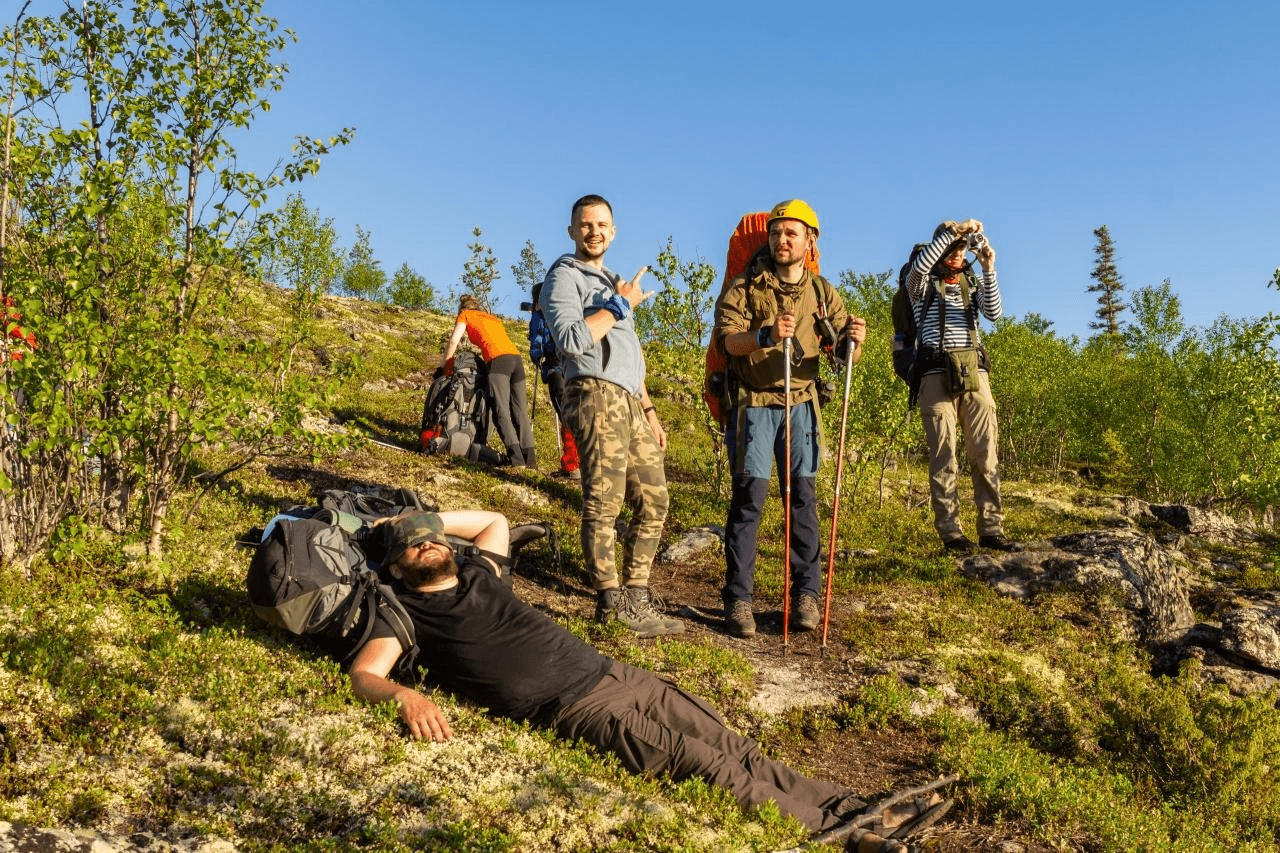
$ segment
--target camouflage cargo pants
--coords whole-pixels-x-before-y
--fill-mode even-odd
[[[640,400],[613,383],[595,378],[577,378],[566,384],[563,417],[578,447],[583,498],[581,538],[584,557],[595,590],[620,586],[615,559],[616,532],[615,523],[625,501],[631,510],[631,523],[623,542],[622,585],[647,586],[652,564],[660,539],[669,504],[663,464],[664,453],[649,427]]]

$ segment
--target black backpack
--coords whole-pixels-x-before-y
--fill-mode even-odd
[[[490,409],[484,363],[477,354],[463,350],[454,356],[452,373],[446,374],[443,366],[436,370],[425,400],[420,431],[420,446],[424,453],[453,455],[494,465],[502,463],[501,455],[487,447],[490,419]]]
[[[905,383],[912,385],[912,370],[920,343],[920,336],[907,286],[907,280],[909,272],[919,254],[928,244],[914,245],[908,261],[899,269],[898,286],[892,301],[892,317],[894,334],[892,346],[892,356],[894,373]],[[932,288],[926,295],[926,303],[931,300]]]
[[[342,664],[350,661],[370,637],[378,612],[394,627],[399,641],[408,652],[400,658],[400,666],[410,668],[418,650],[411,619],[367,555],[369,521],[411,510],[430,509],[411,491],[401,490],[395,501],[355,492],[332,490],[325,492],[319,506],[292,506],[272,519],[257,546],[246,577],[246,589],[254,611],[266,621],[299,636],[308,636]]]

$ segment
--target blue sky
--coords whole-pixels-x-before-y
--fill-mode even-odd
[[[286,87],[241,145],[242,160],[264,170],[299,134],[324,137],[347,125],[358,128],[354,144],[329,156],[318,177],[299,186],[310,207],[333,219],[348,246],[360,224],[389,275],[405,261],[444,293],[457,283],[475,225],[501,260],[498,310],[514,314],[521,299],[509,268],[530,238],[546,264],[571,246],[565,233],[571,201],[592,191],[613,201],[619,234],[606,262],[626,276],[653,259],[671,235],[680,256],[723,265],[727,237],[741,214],[796,196],[810,201],[822,220],[823,272],[894,270],[943,218],[982,218],[995,248],[1007,315],[1043,314],[1060,334],[1087,337],[1097,302],[1087,289],[1094,260],[1094,228],[1108,224],[1128,291],[1169,278],[1191,325],[1280,310],[1280,293],[1265,287],[1280,262],[1280,170],[1277,166],[1280,5],[1269,2],[888,3],[668,2],[619,3],[266,0],[266,10],[300,38],[282,56],[292,69]]]

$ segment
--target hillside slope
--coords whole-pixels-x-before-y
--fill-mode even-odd
[[[248,608],[242,585],[249,554],[236,539],[287,504],[310,503],[329,487],[382,492],[408,487],[446,507],[500,509],[514,521],[549,519],[561,533],[562,560],[536,548],[517,570],[516,592],[615,657],[651,668],[710,699],[733,724],[797,767],[850,785],[870,797],[954,771],[959,807],[920,843],[927,850],[1272,850],[1280,827],[1280,731],[1272,683],[1240,696],[1214,685],[1197,660],[1167,660],[1127,627],[1125,592],[1110,582],[1057,584],[1015,597],[941,552],[927,517],[925,476],[916,458],[884,470],[854,469],[841,506],[830,635],[794,634],[784,650],[780,635],[780,513],[775,499],[761,528],[760,635],[733,639],[719,625],[723,554],[702,531],[723,523],[726,506],[690,382],[656,376],[651,393],[672,439],[666,467],[673,501],[663,547],[683,546],[656,566],[654,588],[690,628],[679,639],[640,641],[589,621],[593,606],[576,534],[580,495],[575,485],[549,476],[556,440],[544,387],[534,404],[542,471],[492,469],[414,452],[422,399],[453,318],[330,297],[309,359],[360,356],[361,370],[334,406],[309,422],[352,438],[351,450],[324,459],[262,458],[226,477],[171,534],[166,561],[149,565],[109,535],[63,563],[6,568],[0,595],[0,821],[103,832],[119,847],[167,844],[206,850],[771,850],[800,842],[804,830],[769,810],[744,815],[724,793],[700,784],[631,778],[614,761],[438,695],[457,736],[443,745],[410,742],[390,709],[356,701],[337,664],[261,622]],[[1134,521],[1117,499],[1071,483],[1005,483],[1010,536],[1037,544],[1083,530],[1132,528],[1158,538],[1167,528]],[[1178,537],[1176,544],[1194,590],[1280,587],[1275,535],[1257,531],[1229,538]],[[830,519],[831,465],[820,476],[822,524]],[[1198,619],[1210,620],[1215,604],[1208,595],[1191,595]],[[255,308],[267,324],[278,294],[267,289]],[[523,327],[510,323],[512,339],[523,344]]]

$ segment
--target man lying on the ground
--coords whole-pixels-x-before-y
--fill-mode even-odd
[[[806,777],[764,755],[755,741],[732,732],[709,704],[648,672],[610,659],[517,597],[497,578],[498,563],[506,556],[510,539],[507,520],[499,513],[477,510],[435,513],[413,512],[392,518],[382,525],[386,550],[381,563],[390,567],[397,595],[412,618],[421,650],[418,662],[442,688],[488,709],[492,714],[530,722],[572,740],[581,739],[616,755],[631,772],[647,774],[669,773],[676,781],[694,776],[729,790],[744,808],[771,800],[814,832],[853,833],[856,817],[867,806],[848,788]],[[369,702],[395,701],[411,736],[441,742],[453,737],[447,717],[429,697],[387,678],[404,651],[391,626],[379,623],[349,669],[353,692]],[[449,536],[471,540],[480,553],[456,562]]]

